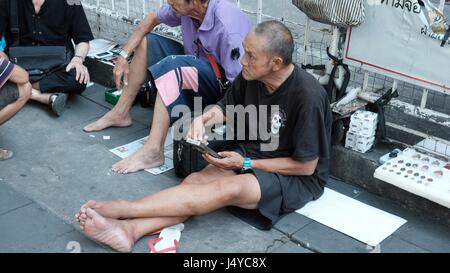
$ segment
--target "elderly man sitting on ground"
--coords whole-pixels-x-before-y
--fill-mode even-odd
[[[244,42],[244,55],[241,61],[243,69],[225,95],[217,105],[193,121],[187,136],[196,140],[205,141],[204,134],[205,126],[233,121],[236,113],[230,113],[227,109],[239,106],[265,106],[270,111],[258,111],[257,120],[245,119],[245,128],[235,128],[257,136],[256,140],[245,139],[237,142],[226,151],[220,153],[223,158],[219,159],[205,154],[204,158],[211,164],[200,172],[189,175],[180,185],[163,190],[136,201],[90,201],[83,205],[75,217],[79,222],[81,228],[89,238],[111,246],[114,250],[126,252],[131,251],[136,241],[147,234],[165,227],[180,223],[192,216],[205,214],[223,207],[234,207],[237,215],[245,221],[251,212],[257,220],[254,225],[262,229],[269,229],[284,215],[302,207],[308,202],[322,196],[328,177],[331,122],[331,113],[326,92],[316,79],[291,62],[295,44],[291,33],[283,24],[276,21],[267,21],[258,25],[254,31],[249,33]],[[268,132],[276,146],[266,145],[269,141],[259,138],[259,126],[268,127]]]

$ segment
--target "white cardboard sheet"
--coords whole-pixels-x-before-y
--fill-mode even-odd
[[[299,213],[331,228],[345,234],[370,246],[374,247],[378,245],[385,239],[407,222],[406,220],[363,203],[346,196],[330,189],[325,188],[325,192],[318,200],[310,202],[302,208],[296,211]]]

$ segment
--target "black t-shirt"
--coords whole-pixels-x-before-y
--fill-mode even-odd
[[[237,106],[241,105],[247,108],[257,106],[258,110],[257,119],[251,119],[248,113],[245,118],[245,132],[239,131],[239,124],[243,116],[239,117],[235,114],[234,118],[229,115],[228,120],[235,120],[234,135],[238,142],[244,146],[249,157],[253,159],[264,159],[284,157],[289,157],[301,161],[308,161],[319,158],[318,164],[314,176],[322,186],[328,181],[329,166],[332,116],[326,91],[322,87],[318,81],[305,71],[296,66],[293,72],[281,86],[272,94],[268,93],[263,83],[258,81],[246,81],[241,74],[236,78],[232,85],[218,104],[226,114],[226,105]],[[268,111],[260,111],[264,110],[261,105],[267,107]]]
[[[37,15],[35,11],[32,0],[16,0],[18,3],[18,9],[20,36],[20,46],[65,46],[72,49],[71,39],[73,39],[75,44],[82,42],[88,42],[94,39],[82,5],[76,1],[56,0],[46,0]],[[0,0],[0,37],[5,34],[7,45],[12,45],[12,36],[10,32],[10,4],[11,0]],[[72,3],[69,6],[68,2]]]

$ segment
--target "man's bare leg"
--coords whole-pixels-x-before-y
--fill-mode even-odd
[[[18,84],[19,98],[13,103],[8,105],[2,109],[0,111],[0,125],[6,122],[7,121],[17,113],[24,105],[27,102],[31,95],[31,85],[28,83],[24,84]]]
[[[33,83],[32,86],[33,87],[30,99],[38,102],[44,104],[49,105],[50,103],[50,98],[51,94],[44,94],[40,92],[40,88],[39,83]]]
[[[80,227],[88,237],[92,239],[108,245],[118,251],[127,252],[131,251],[134,243],[142,237],[148,234],[168,226],[183,222],[188,218],[188,216],[170,217],[141,218],[121,221],[101,216],[101,213],[105,214],[113,214],[119,218],[120,214],[124,213],[125,218],[126,206],[124,210],[117,205],[120,203],[108,202],[104,202],[88,201],[81,210],[85,213],[80,212],[77,216],[82,215],[77,219],[80,223]],[[199,185],[212,183],[219,178],[236,176],[235,172],[222,170],[214,166],[210,165],[198,173],[194,173],[185,179],[182,184],[186,184]],[[254,201],[243,202],[244,206],[251,207],[256,206]],[[94,205],[93,209],[88,205]],[[113,207],[109,206],[113,203]],[[256,187],[259,189],[259,185]]]
[[[88,208],[86,212],[87,218],[86,222],[80,222],[80,227],[84,232],[86,236],[96,241],[107,245],[119,252],[131,252],[135,243],[144,236],[168,226],[171,226],[185,221],[188,217],[147,218],[143,219],[123,220],[117,220],[103,217],[94,210]]]
[[[141,237],[165,227],[184,222],[189,217],[166,217],[144,218],[129,219],[124,221],[118,221],[118,219],[122,219],[122,215],[126,215],[126,201],[105,201],[105,202],[90,200],[80,208],[80,212],[74,216],[79,223],[81,229],[85,231],[86,235],[92,239],[109,245],[116,249],[118,244],[122,246],[128,247],[136,242]],[[222,170],[209,164],[201,173],[197,173],[184,180],[182,183],[202,184],[211,182],[219,177],[236,175],[233,172]],[[105,240],[102,234],[114,234],[117,239]],[[88,210],[94,210],[99,216],[94,217],[92,211],[89,216]],[[130,234],[134,234],[132,237]]]
[[[93,209],[98,213],[104,217],[108,218],[117,219],[122,219],[126,218],[126,211],[128,208],[129,202],[124,200],[106,201],[100,201],[90,200],[81,206],[80,210],[75,216],[78,222],[86,221],[86,212],[87,208]],[[181,183],[184,184],[203,184],[210,183],[220,178],[222,178],[236,175],[233,171],[229,171],[218,168],[212,165],[209,165],[201,171],[190,175]]]
[[[175,217],[205,214],[220,208],[231,205],[249,209],[256,209],[261,196],[259,185],[256,177],[252,174],[241,174],[218,179],[209,183],[204,184],[182,183],[181,185],[170,188],[151,195],[140,200],[132,202],[123,201],[120,218],[131,218]]]
[[[202,215],[226,206],[238,206],[247,209],[256,209],[261,196],[259,184],[256,178],[253,174],[242,174],[218,179],[210,183],[204,184],[184,184],[164,190],[134,202],[130,202],[125,217],[132,218],[142,218],[164,216],[164,217],[173,216]]]
[[[112,166],[112,170],[118,173],[125,174],[139,171],[144,169],[151,168],[163,165],[165,160],[164,153],[164,145],[170,123],[169,116],[167,109],[158,93],[156,98],[152,123],[148,139],[142,148],[141,148],[132,155],[120,161]]]
[[[128,75],[128,85],[123,86],[123,91],[116,105],[100,119],[84,127],[83,130],[87,132],[100,131],[109,127],[126,127],[131,125],[132,121],[130,113],[131,108],[141,86],[147,77],[147,39],[145,36],[138,47],[135,51],[135,55],[130,65],[130,71]]]

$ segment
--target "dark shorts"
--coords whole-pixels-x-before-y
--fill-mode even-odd
[[[175,106],[180,105],[188,106],[192,112],[194,105],[194,98],[197,97],[201,98],[203,108],[209,105],[214,104],[221,98],[220,88],[212,68],[207,60],[199,59],[195,56],[191,55],[185,55],[183,47],[180,43],[164,37],[152,33],[147,35],[149,73],[153,79],[157,90],[169,112],[170,115]],[[172,125],[179,117],[171,115],[170,121]]]
[[[271,173],[259,170],[252,170],[251,173],[255,175],[260,186],[261,193],[261,197],[257,210],[248,210],[237,207],[229,207],[228,210],[235,216],[257,228],[264,230],[268,230],[282,217],[287,214],[295,211],[301,208],[310,201],[318,199],[323,193],[324,189],[316,179],[310,176],[288,176],[275,173]],[[233,150],[245,157],[247,153],[242,145],[237,145]]]
[[[0,89],[0,110],[7,106],[8,105],[15,102],[19,97],[19,92],[18,88],[16,84],[10,82],[6,82]]]
[[[81,94],[86,88],[86,84],[80,84],[76,79],[76,70],[74,69],[68,72],[65,71],[66,67],[53,73],[39,81],[40,91],[43,93],[53,93],[57,92],[60,93],[77,94]]]

